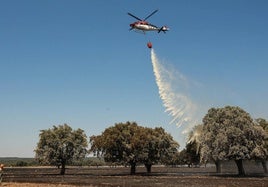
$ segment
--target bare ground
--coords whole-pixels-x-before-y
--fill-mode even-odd
[[[77,186],[106,187],[142,187],[146,186],[151,187],[171,187],[173,186],[210,187],[214,186],[221,187],[247,186],[252,187],[268,187],[268,176],[263,174],[261,169],[252,167],[246,168],[247,173],[247,177],[238,177],[235,170],[234,170],[229,167],[224,169],[222,174],[215,173],[215,167],[207,167],[193,168],[179,167],[175,168],[165,167],[152,167],[152,174],[147,174],[144,167],[137,167],[137,175],[129,175],[130,169],[123,167],[112,168],[108,167],[95,168],[85,167],[71,167],[66,170],[66,174],[63,176],[58,174],[59,170],[53,167],[41,167],[35,168],[24,167],[20,168],[5,168],[2,186],[19,187],[17,186],[24,187],[40,187],[54,186],[63,187]]]

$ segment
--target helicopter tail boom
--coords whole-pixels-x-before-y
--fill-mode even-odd
[[[161,31],[165,33],[167,32],[165,31],[169,31],[169,28],[166,26],[162,26],[158,31],[159,34]]]

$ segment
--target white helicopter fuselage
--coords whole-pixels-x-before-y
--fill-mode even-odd
[[[147,31],[157,31],[159,34],[161,31],[165,33],[165,32],[169,30],[170,29],[166,26],[158,27],[154,25],[153,25],[146,21],[146,20],[158,11],[159,10],[156,10],[153,12],[148,16],[144,19],[143,20],[137,17],[130,13],[127,14],[132,17],[133,17],[139,21],[137,21],[135,22],[130,24],[130,28],[131,27],[129,30],[135,29],[136,30],[140,30],[144,32],[145,33]]]
[[[162,28],[146,23],[140,22],[137,22],[130,24],[132,30],[133,29],[140,30],[144,32],[149,31],[158,31],[158,33],[162,31],[162,32],[166,33],[165,32],[169,30],[169,28],[165,26],[160,27]]]
[[[160,28],[150,25],[146,24],[135,24],[133,27],[136,29],[146,31],[153,31],[161,29]]]

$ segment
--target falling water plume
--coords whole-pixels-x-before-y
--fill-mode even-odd
[[[153,49],[151,51],[151,57],[153,68],[154,73],[157,85],[159,90],[159,94],[164,106],[167,113],[172,116],[171,124],[175,124],[180,127],[183,126],[185,133],[189,132],[189,128],[194,126],[197,122],[196,112],[197,108],[196,106],[189,97],[187,93],[187,89],[189,85],[187,79],[179,72],[174,70],[174,68],[169,68],[161,62],[158,59]]]

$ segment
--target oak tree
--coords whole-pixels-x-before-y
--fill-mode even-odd
[[[252,154],[253,158],[254,156],[256,160],[260,160],[261,162],[265,173],[267,173],[267,167],[266,163],[268,158],[268,121],[262,118],[258,118],[257,120],[256,118],[256,122],[258,126],[262,127],[265,133],[264,145],[264,149],[261,147],[256,147],[253,153]]]
[[[136,165],[139,163],[144,163],[149,173],[151,170],[151,166],[156,163],[163,161],[168,158],[171,154],[175,152],[176,147],[178,147],[178,143],[175,142],[170,135],[165,132],[163,128],[157,128],[153,129],[145,127],[139,126],[134,122],[128,122],[124,123],[119,123],[106,129],[101,135],[95,136],[90,136],[91,151],[98,156],[104,157],[105,161],[125,165],[130,165],[130,173],[135,175],[136,169]]]
[[[143,147],[142,149],[141,162],[144,163],[148,173],[152,172],[151,171],[151,168],[153,164],[161,163],[164,164],[169,164],[172,159],[177,155],[178,155],[179,144],[175,141],[171,135],[166,132],[165,131],[162,127],[157,127],[153,129],[151,128],[146,128],[145,132],[146,136],[146,138],[142,143]]]
[[[88,142],[87,141],[87,137],[83,130],[80,129],[74,130],[66,124],[63,125],[55,126],[54,125],[52,129],[42,130],[39,135],[40,138],[35,151],[35,158],[42,164],[54,165],[62,168],[61,169],[60,174],[65,175],[65,170],[66,165],[74,161],[85,158],[87,151]]]
[[[203,119],[203,125],[201,145],[201,152],[200,152],[202,160],[207,160],[211,159],[215,162],[218,173],[220,170],[220,161],[225,160],[234,160],[238,168],[239,175],[245,175],[245,171],[243,165],[243,160],[248,159],[252,159],[252,155],[256,150],[256,146],[259,150],[257,151],[264,151],[263,148],[264,133],[258,128],[257,128],[249,114],[242,109],[238,107],[227,106],[223,108],[211,108],[208,112]]]
[[[198,165],[200,162],[200,136],[202,132],[203,126],[201,125],[197,125],[189,132],[188,139],[188,140],[186,144],[186,157],[185,157],[187,161],[188,167],[189,167],[194,164],[194,165]]]

